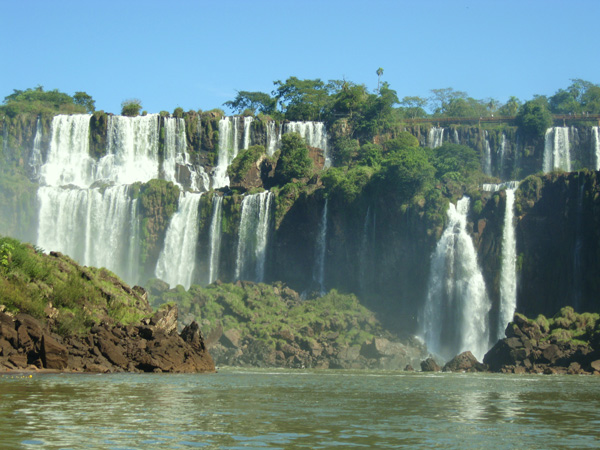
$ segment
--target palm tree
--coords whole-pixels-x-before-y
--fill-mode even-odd
[[[378,86],[377,90],[379,94],[380,89],[380,85],[381,77],[383,74],[383,67],[382,69],[381,67],[377,69],[376,73],[378,76]]]

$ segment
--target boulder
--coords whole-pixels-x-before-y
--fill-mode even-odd
[[[236,348],[240,347],[241,335],[240,331],[232,328],[228,330],[224,331],[219,341],[226,347],[232,348]]]
[[[466,351],[456,356],[443,367],[443,372],[482,372],[486,370],[485,365],[479,362],[470,351]]]
[[[435,360],[431,357],[430,357],[420,363],[421,367],[422,372],[437,372],[441,371],[441,368]]]
[[[67,348],[45,333],[41,340],[41,350],[40,355],[44,369],[63,370],[67,368],[68,362],[68,353]]]

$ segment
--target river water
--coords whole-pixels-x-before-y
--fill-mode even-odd
[[[434,374],[375,371],[310,371],[239,369],[229,368],[210,375],[119,374],[109,375],[0,375],[0,449],[180,449],[195,448],[218,449],[381,448],[532,449],[597,448],[600,444],[600,377],[467,374]]]

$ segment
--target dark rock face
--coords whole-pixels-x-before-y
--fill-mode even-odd
[[[176,332],[177,308],[167,308],[158,312],[144,323],[134,326],[126,326],[102,324],[92,327],[88,336],[64,338],[53,333],[34,318],[25,314],[18,314],[15,318],[0,311],[0,370],[46,369],[62,371],[91,372],[162,372],[185,373],[208,372],[214,371],[214,364],[211,357],[206,350],[198,324],[194,322],[184,328],[180,336]]]
[[[437,363],[432,357],[430,357],[420,363],[421,369],[424,372],[437,372],[441,371],[441,368]]]
[[[564,308],[561,312],[561,316],[552,319],[549,326],[547,319],[529,320],[520,314],[516,314],[513,322],[509,324],[506,330],[507,337],[497,342],[485,356],[483,362],[492,372],[515,373],[540,373],[553,374],[558,373],[581,374],[585,373],[600,374],[600,347],[595,345],[594,339],[585,340],[587,335],[582,330],[590,324],[580,319],[586,315],[576,315],[571,308]],[[572,333],[578,333],[578,326],[581,331],[574,340]],[[569,330],[561,329],[559,325],[566,325]],[[563,315],[571,315],[571,320],[566,319]]]
[[[485,365],[479,362],[469,350],[460,354],[455,357],[444,366],[442,370],[445,372],[482,372],[486,370]]]

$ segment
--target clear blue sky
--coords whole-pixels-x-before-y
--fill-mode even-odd
[[[378,66],[384,69],[383,78],[402,96],[430,97],[430,89],[452,87],[478,99],[494,98],[503,103],[512,95],[527,101],[535,94],[551,95],[577,77],[600,84],[599,0],[415,0],[411,1],[265,0],[158,1],[116,0],[0,0],[2,18],[0,28],[0,101],[14,90],[42,85],[47,90],[56,88],[70,94],[83,90],[94,97],[97,109],[118,113],[123,99],[139,98],[148,112],[170,111],[179,106],[185,109],[213,109],[234,98],[237,90],[272,92],[274,82],[291,76],[326,80],[343,78],[376,89]]]

